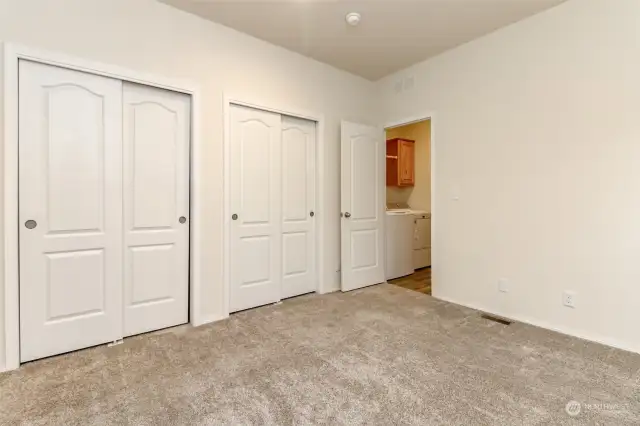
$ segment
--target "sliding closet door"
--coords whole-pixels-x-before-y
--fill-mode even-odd
[[[190,129],[190,96],[141,85],[125,83],[124,88],[124,224],[125,251],[124,258],[124,335],[128,336],[188,322],[189,204],[189,151]]]
[[[315,188],[315,137],[316,131],[315,122],[287,116],[282,116],[282,123],[282,245],[282,262],[283,268],[281,297],[287,298],[315,291],[317,287],[315,277]]]
[[[19,222],[20,254],[20,338],[22,362],[112,341],[121,337],[122,325],[122,126],[122,86],[120,81],[79,72],[20,60],[19,67]]]
[[[255,109],[232,105],[230,112],[230,207],[232,216],[229,221],[230,231],[230,312],[237,311],[275,302],[280,300],[281,264],[281,121],[280,115]]]

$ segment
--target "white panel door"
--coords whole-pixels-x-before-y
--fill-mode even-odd
[[[383,230],[385,207],[385,150],[383,133],[379,128],[343,121],[341,128],[341,250],[342,292],[378,283],[384,282],[384,234]]]
[[[281,136],[281,115],[240,106],[232,105],[230,109],[230,169],[230,213],[234,216],[227,218],[230,228],[230,312],[237,311],[280,301],[281,265]]]
[[[281,298],[286,298],[316,291],[317,287],[315,277],[315,159],[315,137],[316,131],[315,122],[287,116],[282,116],[282,284]]]
[[[120,81],[27,61],[19,61],[19,200],[21,362],[27,361],[116,340],[122,337],[122,86]]]
[[[189,204],[189,151],[190,129],[190,96],[161,89],[130,83],[123,84],[124,163],[124,335],[128,336],[188,322]]]

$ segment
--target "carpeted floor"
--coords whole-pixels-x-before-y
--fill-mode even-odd
[[[199,328],[181,327],[170,331],[127,339],[121,346],[95,348],[27,364],[15,372],[0,374],[0,425],[26,424],[87,425],[306,425],[310,424],[387,425],[640,425],[640,356],[517,323],[506,326],[480,318],[477,312],[392,285],[381,285],[344,294],[310,295],[234,315],[228,320]],[[571,399],[580,403],[580,413],[571,417],[564,408]]]

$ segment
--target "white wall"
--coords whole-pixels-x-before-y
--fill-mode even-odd
[[[149,0],[0,0],[0,42],[9,41],[163,76],[190,80],[200,85],[203,92],[201,103],[203,110],[204,166],[200,196],[205,213],[203,240],[203,275],[204,281],[202,311],[205,316],[215,318],[222,314],[222,308],[223,120],[223,91],[239,97],[249,95],[251,99],[261,99],[266,103],[289,104],[301,109],[323,113],[325,117],[325,187],[326,211],[337,213],[318,217],[325,224],[326,258],[325,276],[331,288],[338,288],[339,242],[339,121],[345,119],[374,123],[374,84],[367,81],[234,31]],[[0,371],[4,365],[4,311],[3,290],[0,282]]]
[[[572,0],[562,5],[381,80],[379,87],[384,123],[426,111],[434,111],[435,172],[434,235],[434,296],[640,352],[640,105],[640,0]],[[394,93],[393,82],[408,76],[415,76],[415,90],[399,94]],[[561,306],[561,293],[565,288],[577,292],[575,310]],[[509,278],[510,292],[503,295],[496,290],[499,277]],[[457,186],[461,200],[451,200]]]

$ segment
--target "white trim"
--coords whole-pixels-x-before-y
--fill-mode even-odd
[[[18,184],[18,111],[17,107],[18,91],[18,57],[10,45],[4,44],[4,141],[3,145],[4,169],[4,205],[3,209],[4,217],[3,231],[4,235],[4,254],[3,258],[4,272],[3,278],[4,292],[4,320],[5,324],[4,333],[4,367],[7,371],[19,367],[19,280],[18,229]]]
[[[430,120],[430,149],[429,153],[430,165],[430,196],[431,230],[431,258],[432,278],[437,267],[437,245],[434,245],[435,238],[433,230],[436,229],[437,216],[435,215],[436,185],[436,162],[435,139],[435,128],[436,126],[435,113],[431,112],[424,112],[421,114],[415,115],[399,120],[388,122],[384,127],[384,131],[394,128],[412,124],[422,121]],[[432,279],[434,283],[438,280]]]
[[[423,112],[423,113],[407,117],[403,119],[391,121],[382,126],[385,131],[389,129],[404,126],[431,119],[432,121],[434,116],[433,112]]]
[[[309,120],[316,122],[316,213],[315,217],[316,243],[316,292],[321,295],[335,290],[328,286],[325,279],[324,244],[324,220],[331,212],[325,211],[324,192],[324,114],[306,111],[289,105],[279,105],[278,102],[250,100],[245,96],[239,97],[223,94],[224,102],[223,106],[224,116],[224,140],[223,147],[224,169],[224,211],[222,224],[223,238],[223,318],[228,317],[230,309],[229,305],[230,289],[230,231],[230,140],[229,136],[230,120],[230,111],[231,105],[238,105]]]
[[[9,370],[19,368],[19,281],[18,222],[18,66],[19,60],[26,60],[70,69],[187,94],[191,96],[191,145],[190,228],[190,323],[195,327],[215,319],[203,317],[200,307],[202,278],[201,251],[202,221],[204,217],[199,196],[201,169],[201,146],[202,142],[200,124],[200,91],[197,86],[189,82],[152,75],[114,66],[72,57],[61,53],[50,52],[10,43],[4,43],[4,143],[3,147],[4,163],[4,265],[5,327],[3,331],[5,336],[4,370]]]

